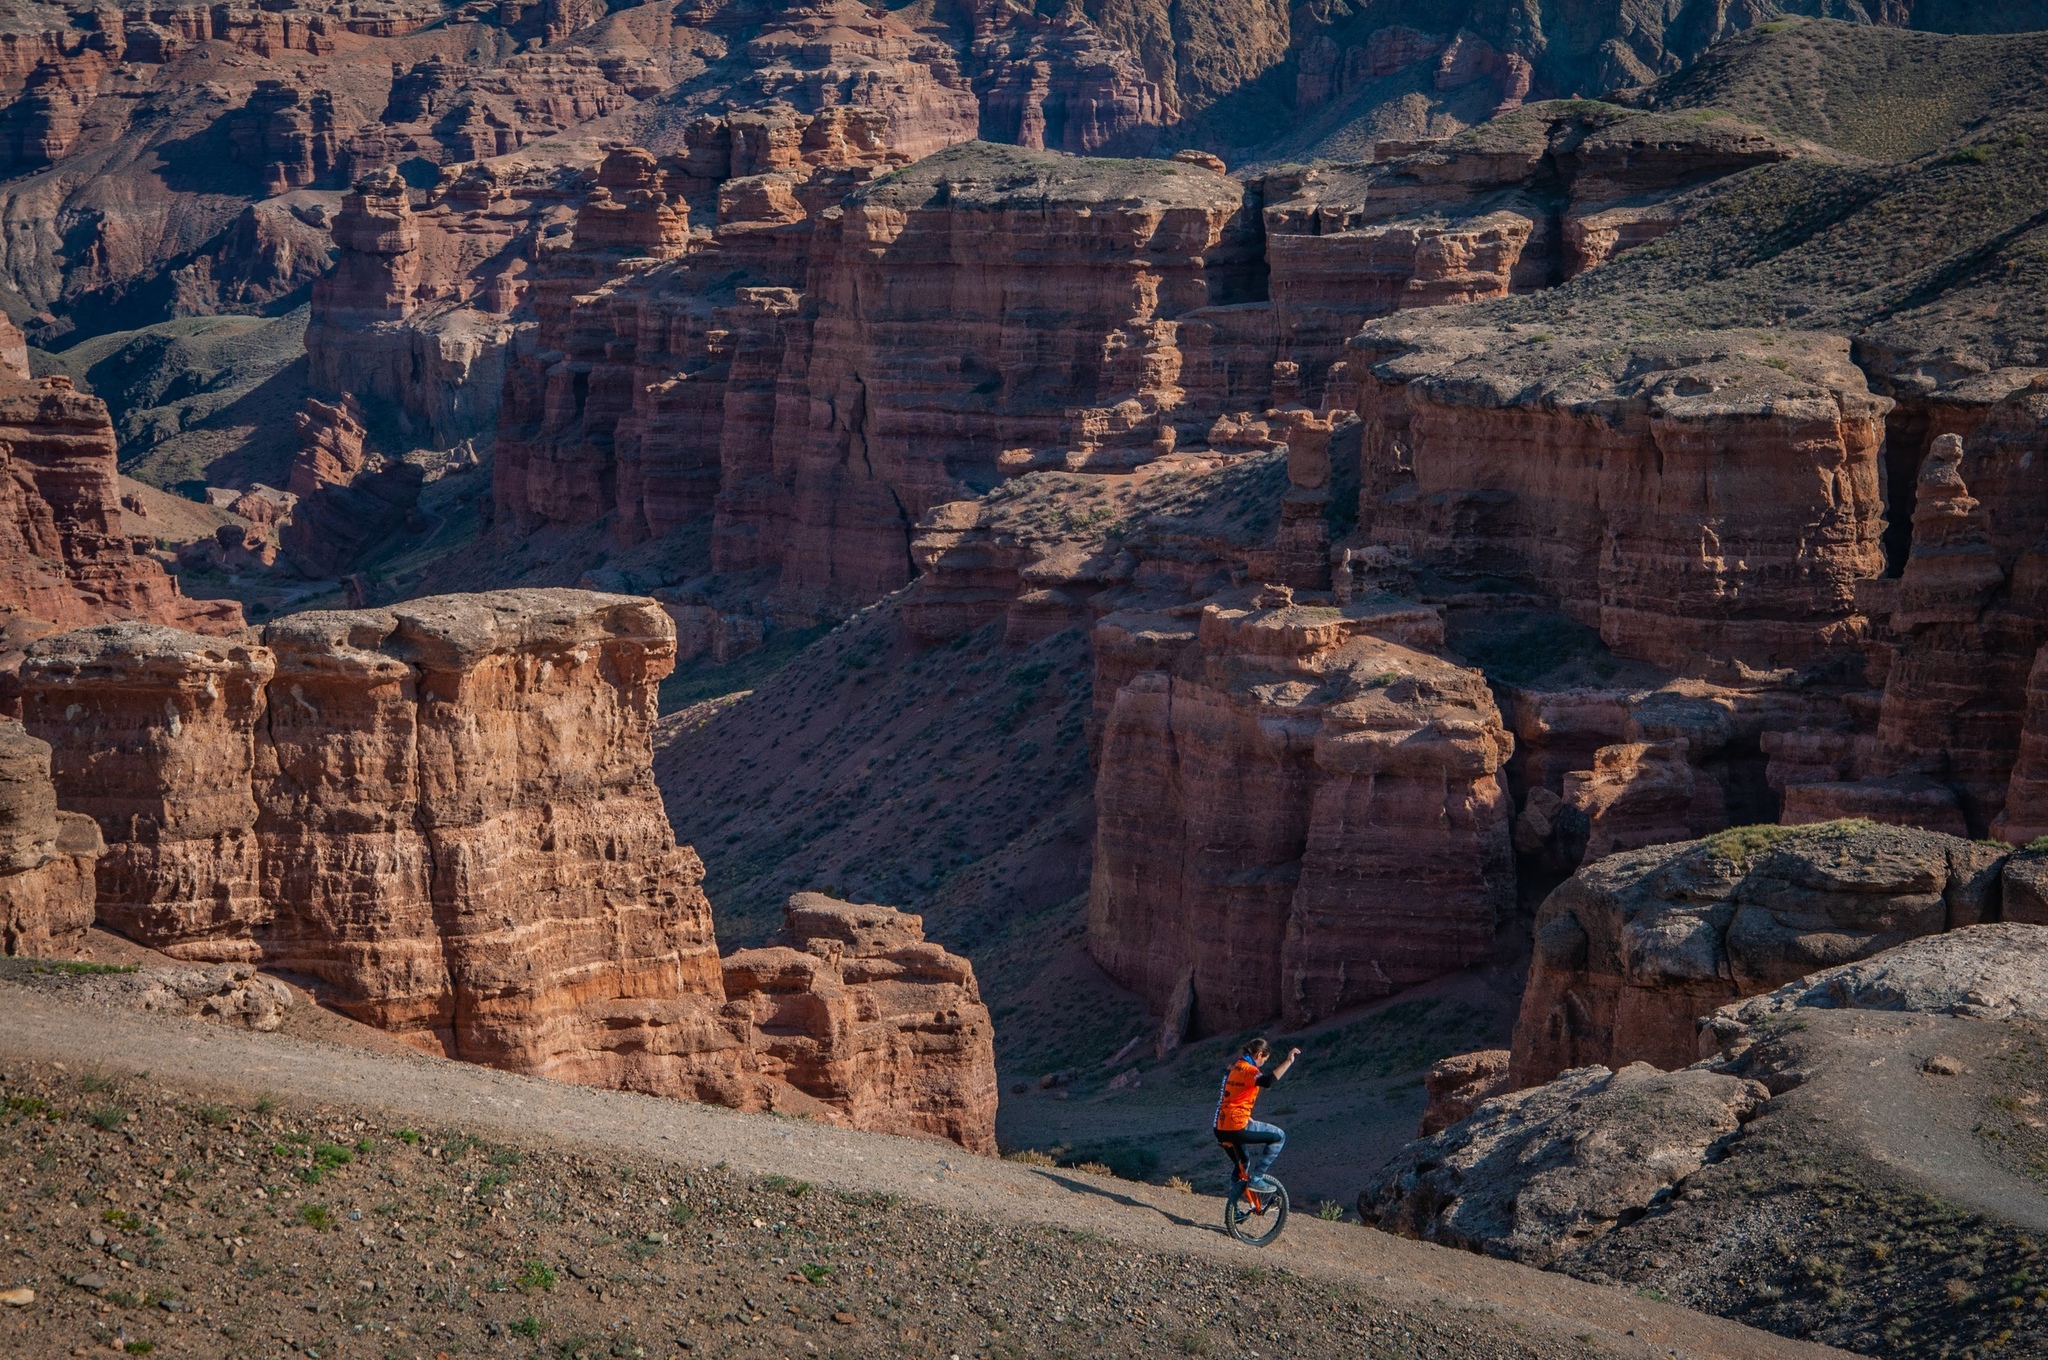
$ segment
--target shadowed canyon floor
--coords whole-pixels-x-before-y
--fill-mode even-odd
[[[1286,1354],[1382,1353],[1423,1356],[1816,1356],[1828,1352],[1602,1288],[1303,1217],[1266,1253],[1228,1242],[1212,1225],[1216,1200],[1075,1173],[981,1160],[941,1146],[537,1081],[468,1066],[99,1010],[11,985],[0,1059],[6,1070],[7,1284],[34,1288],[37,1301],[0,1317],[12,1344],[58,1351],[120,1339],[156,1344],[164,1355],[224,1355],[291,1344],[339,1356],[438,1351],[515,1354],[641,1347],[646,1355],[746,1352],[870,1355],[1130,1355],[1215,1347]]]

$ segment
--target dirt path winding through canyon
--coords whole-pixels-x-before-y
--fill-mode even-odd
[[[466,1064],[103,1009],[39,990],[0,985],[0,1060],[99,1064],[147,1073],[153,1082],[228,1097],[279,1096],[452,1124],[506,1140],[611,1150],[697,1167],[723,1161],[742,1173],[798,1176],[833,1189],[892,1193],[969,1215],[1086,1230],[1131,1248],[1276,1267],[1310,1278],[1357,1287],[1397,1307],[1504,1322],[1583,1354],[1665,1357],[1816,1357],[1834,1352],[1584,1282],[1301,1215],[1281,1242],[1263,1253],[1230,1241],[1217,1230],[1217,1201],[1145,1184],[977,1158],[949,1146],[524,1077]]]

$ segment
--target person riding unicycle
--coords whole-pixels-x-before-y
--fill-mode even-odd
[[[1279,1127],[1250,1118],[1260,1091],[1274,1084],[1288,1072],[1301,1050],[1294,1048],[1270,1072],[1263,1070],[1272,1050],[1264,1038],[1254,1038],[1234,1062],[1222,1083],[1214,1121],[1215,1137],[1232,1159],[1239,1181],[1248,1181],[1253,1189],[1266,1194],[1277,1188],[1266,1175],[1284,1147],[1285,1133]]]

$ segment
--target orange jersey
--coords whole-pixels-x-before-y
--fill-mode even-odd
[[[1272,1084],[1272,1076],[1260,1070],[1248,1056],[1241,1056],[1231,1067],[1223,1082],[1215,1115],[1214,1129],[1224,1132],[1243,1130],[1250,1120],[1254,1105],[1261,1089]]]

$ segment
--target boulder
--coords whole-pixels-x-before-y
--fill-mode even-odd
[[[752,1070],[768,1082],[792,1086],[857,1128],[946,1138],[976,1152],[994,1154],[997,1093],[992,1023],[979,995],[971,963],[924,939],[921,918],[888,907],[847,903],[815,893],[799,893],[787,904],[785,928],[764,948],[735,952],[722,960],[724,986],[732,1008],[747,1017]]]
[[[1760,1082],[1704,1070],[1665,1072],[1636,1062],[1616,1071],[1600,1066],[1573,1069],[1542,1086],[1494,1098],[1463,1121],[1405,1147],[1358,1198],[1362,1221],[1401,1234],[1532,1265],[1548,1265],[1563,1253],[1635,1220],[1721,1151],[1770,1096]]]
[[[116,973],[84,977],[66,984],[66,993],[118,1008],[210,1019],[266,1033],[280,1029],[292,1004],[291,990],[276,980],[263,975],[251,964],[223,964],[200,966],[151,967],[127,974]]]
[[[1867,957],[1910,939],[1981,921],[1995,913],[2004,849],[1910,828],[1842,821],[1814,826],[1740,828],[1701,840],[1621,852],[1583,867],[1546,899],[1536,917],[1534,957],[1513,1039],[1512,1085],[1523,1088],[1584,1065],[1682,1067],[1694,1060],[1696,1020],[1735,999],[1767,991],[1821,968]]]
[[[1509,1050],[1497,1049],[1454,1055],[1434,1064],[1424,1078],[1426,1104],[1419,1131],[1421,1137],[1433,1134],[1468,1117],[1480,1104],[1508,1090]]]

